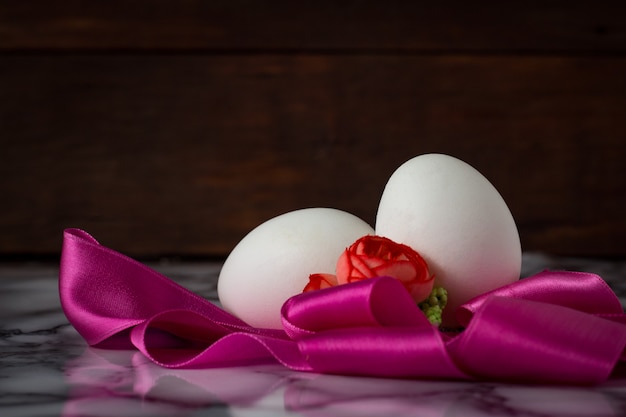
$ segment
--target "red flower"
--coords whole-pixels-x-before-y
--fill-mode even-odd
[[[304,292],[371,278],[385,276],[393,277],[401,281],[414,300],[418,303],[426,299],[432,291],[435,276],[430,275],[425,261],[417,252],[410,247],[393,241],[384,237],[368,235],[359,239],[343,252],[338,260],[336,278],[328,274],[315,274],[311,275],[309,284],[305,287]]]
[[[418,303],[426,299],[432,290],[434,279],[429,273],[427,264],[421,256],[409,246],[397,243],[387,238],[378,236],[364,236],[351,245],[340,257],[337,266],[337,278],[338,284],[348,283],[370,278],[384,276],[392,277],[401,281],[414,300]]]

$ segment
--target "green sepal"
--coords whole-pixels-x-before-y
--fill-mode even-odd
[[[418,304],[418,305],[432,324],[439,326],[442,322],[442,314],[447,302],[447,291],[441,287],[434,287],[428,297],[423,301]]]

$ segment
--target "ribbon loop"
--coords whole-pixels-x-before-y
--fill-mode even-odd
[[[404,326],[432,327],[429,321],[421,312],[409,294],[402,285],[398,285],[398,281],[389,277],[382,277],[375,279],[369,279],[356,282],[349,285],[342,285],[294,296],[284,304],[281,312],[283,325],[289,336],[296,339],[324,330],[359,327]]]
[[[626,344],[626,327],[598,317],[558,305],[520,299],[493,296],[487,299],[466,330],[448,344],[448,350],[462,369],[483,379],[522,382],[541,381],[547,383],[581,384],[598,383],[607,379]]]
[[[476,297],[460,307],[455,313],[458,320],[463,326],[467,326],[475,312],[480,309],[483,303],[492,297],[502,297],[528,300],[559,305],[592,314],[623,314],[623,309],[619,300],[604,280],[595,274],[572,271],[544,271],[530,277],[496,289]]]

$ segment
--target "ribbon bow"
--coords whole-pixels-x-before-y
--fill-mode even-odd
[[[617,297],[600,277],[591,273],[546,271],[474,298],[455,312],[464,330],[457,334],[446,334],[431,325],[401,284],[393,278],[381,277],[293,296],[284,304],[281,313],[284,330],[254,328],[146,266],[102,245],[83,230],[67,229],[64,234],[59,286],[62,307],[68,319],[89,345],[105,348],[136,348],[156,364],[172,368],[197,368],[222,367],[276,361],[293,370],[326,373],[388,377],[466,379],[543,383],[596,384],[608,379],[618,362],[626,358],[626,316]]]

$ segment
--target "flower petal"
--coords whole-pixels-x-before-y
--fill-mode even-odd
[[[397,261],[395,262],[391,261],[384,264],[379,267],[375,270],[378,276],[389,276],[400,280],[401,281],[409,281],[416,280],[416,276],[418,275],[417,270],[414,264],[408,261]]]
[[[309,282],[302,291],[307,292],[327,288],[332,287],[338,285],[336,276],[332,274],[318,273],[309,275]]]

